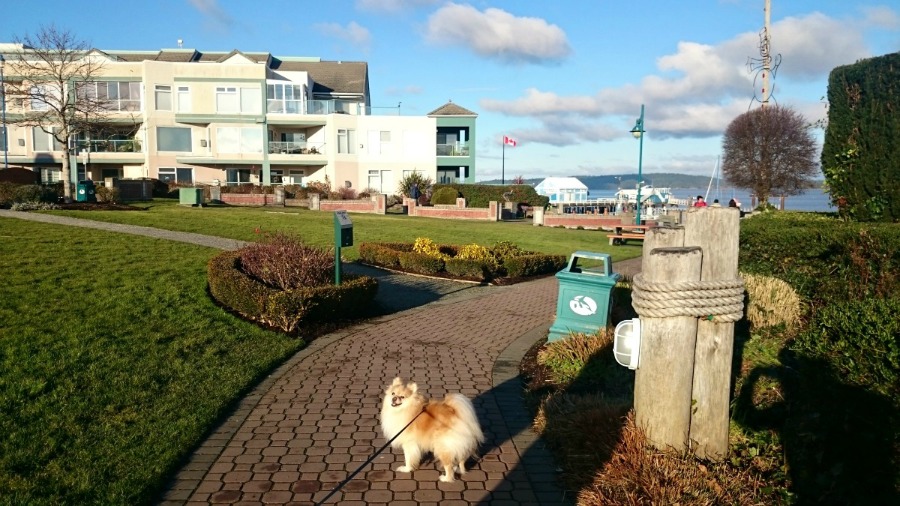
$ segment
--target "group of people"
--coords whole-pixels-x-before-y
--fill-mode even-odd
[[[707,203],[702,195],[698,195],[694,204],[694,207],[707,207]],[[734,207],[736,208],[740,206],[739,202],[735,198],[731,198],[728,204],[728,207]],[[718,199],[714,199],[712,207],[721,207]]]

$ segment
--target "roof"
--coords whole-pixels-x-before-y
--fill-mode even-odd
[[[588,190],[587,186],[583,184],[580,180],[574,177],[547,177],[534,188],[539,192],[544,191],[554,192],[561,189],[566,190]]]
[[[477,114],[452,102],[452,100],[426,115],[427,116],[477,116]]]

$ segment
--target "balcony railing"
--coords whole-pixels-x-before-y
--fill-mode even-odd
[[[366,109],[358,102],[342,100],[308,100],[305,104],[305,112],[303,107],[304,101],[300,100],[290,100],[269,98],[267,101],[267,112],[274,114],[314,114],[318,115],[333,114],[346,114],[361,115],[366,113]]]
[[[325,154],[325,143],[294,142],[285,142],[269,141],[268,146],[269,154],[279,154],[320,155]]]
[[[453,144],[437,144],[436,152],[437,156],[469,156],[469,149],[468,145],[457,143]]]
[[[142,147],[140,142],[136,140],[76,140],[75,147],[77,152],[84,150],[92,152],[108,153],[113,152],[132,152],[137,153],[142,152]]]

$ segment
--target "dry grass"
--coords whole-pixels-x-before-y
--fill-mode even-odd
[[[612,329],[606,328],[593,335],[581,334],[573,334],[563,339],[550,343],[539,352],[537,358],[538,363],[551,369],[558,383],[567,383],[575,380],[577,376],[583,372],[586,366],[592,358],[611,350],[613,337]]]
[[[744,281],[749,300],[746,308],[748,320],[754,328],[761,328],[782,325],[790,332],[796,330],[799,326],[802,315],[802,309],[800,298],[790,285],[779,279],[771,277],[742,273],[741,275]]]

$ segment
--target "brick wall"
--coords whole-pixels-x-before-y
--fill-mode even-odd
[[[500,209],[498,202],[493,201],[489,202],[489,208],[465,208],[465,199],[457,199],[457,205],[421,206],[417,206],[414,199],[404,198],[404,205],[408,207],[409,216],[429,217],[449,219],[482,220],[489,221],[499,221]]]

